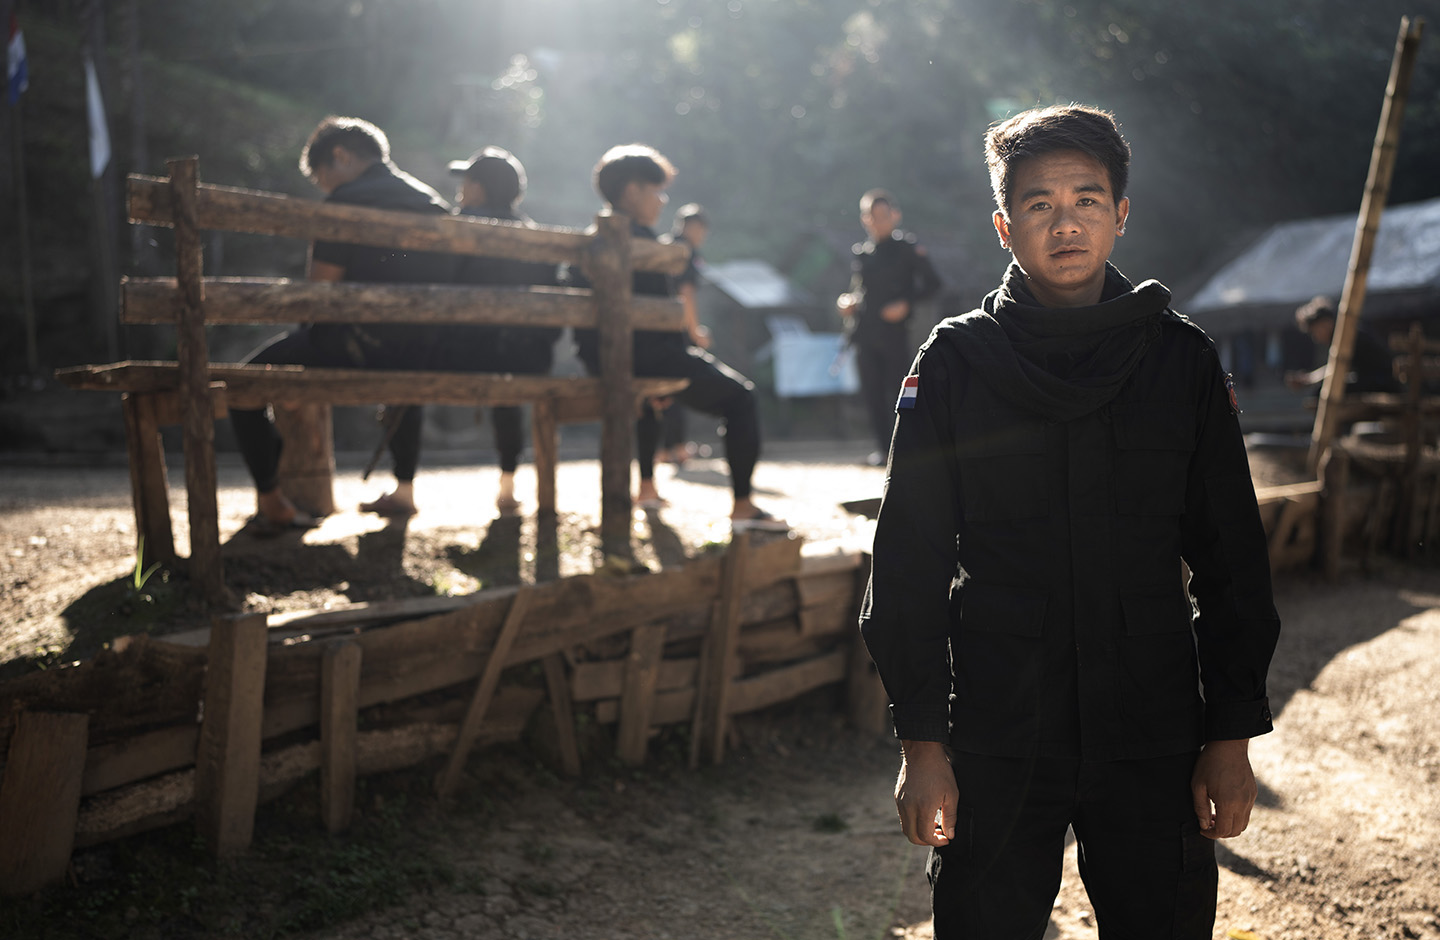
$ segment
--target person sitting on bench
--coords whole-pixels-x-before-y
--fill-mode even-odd
[[[397,168],[390,160],[388,139],[381,128],[358,118],[330,116],[321,121],[309,137],[299,160],[300,169],[326,196],[328,202],[404,211],[447,213],[451,207],[437,192]],[[432,368],[435,328],[396,324],[310,324],[273,338],[245,359],[248,363],[289,364],[343,368],[413,369]],[[385,283],[442,283],[454,281],[454,256],[317,240],[311,247],[308,276],[313,280]],[[280,489],[278,470],[283,441],[266,409],[232,409],[231,418],[238,445],[257,490],[256,532],[271,535],[288,528],[309,528],[315,519],[298,509]],[[388,515],[414,514],[413,480],[419,457],[422,410],[416,406],[404,409],[390,441],[397,482],[395,490],[360,508]]]

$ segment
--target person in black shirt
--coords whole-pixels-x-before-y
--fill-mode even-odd
[[[903,756],[895,797],[903,831],[913,843],[930,846],[935,938],[1038,938],[1044,931],[1059,884],[1067,827],[1076,833],[1082,875],[1102,936],[1211,940],[1218,883],[1213,841],[1245,830],[1258,790],[1248,759],[1248,739],[1272,730],[1265,679],[1280,627],[1271,592],[1266,536],[1258,513],[1231,381],[1204,332],[1168,307],[1170,292],[1155,280],[1133,285],[1107,260],[1127,221],[1129,149],[1109,113],[1073,104],[1027,111],[990,129],[985,147],[997,206],[993,223],[1013,262],[980,309],[939,323],[920,350],[900,395],[860,629],[888,693]]]
[[[915,350],[908,336],[908,323],[916,304],[936,294],[942,284],[925,251],[912,235],[897,229],[903,216],[892,195],[881,188],[865,192],[860,202],[861,221],[869,238],[853,247],[852,280],[849,290],[837,299],[837,309],[844,320],[847,342],[855,347],[861,390],[877,446],[866,461],[875,466],[882,464],[890,441],[892,406]]]
[[[321,121],[311,135],[300,157],[300,170],[325,193],[327,202],[427,213],[447,213],[451,207],[435,191],[390,163],[388,138],[377,126],[356,118],[330,116]],[[349,368],[420,369],[432,367],[434,329],[394,324],[313,324],[276,337],[246,358],[245,362],[273,364],[281,363]],[[444,283],[454,279],[454,261],[452,256],[319,240],[311,246],[308,275],[312,280],[387,283],[425,282]],[[232,410],[231,417],[240,450],[257,488],[258,531],[272,532],[288,527],[313,525],[313,520],[295,507],[280,489],[277,474],[282,441],[265,410]],[[414,513],[413,480],[420,452],[421,408],[405,408],[390,442],[397,481],[396,491],[360,508],[368,511],[404,515]]]
[[[1350,393],[1384,392],[1393,393],[1402,391],[1403,387],[1394,374],[1393,355],[1383,342],[1363,327],[1356,332],[1351,362],[1351,370],[1346,379],[1346,391]],[[1318,348],[1328,353],[1334,333],[1337,315],[1334,305],[1325,296],[1317,296],[1295,310],[1296,327],[1311,337]],[[1298,390],[1314,388],[1317,394],[1326,372],[1327,363],[1311,371],[1286,373],[1285,380],[1290,388]]]
[[[760,451],[759,417],[752,382],[705,351],[689,344],[688,337],[679,332],[635,330],[633,342],[633,369],[637,377],[677,377],[689,379],[689,385],[675,397],[682,405],[723,418],[725,433],[725,453],[730,471],[733,498],[732,529],[789,529],[787,524],[756,505],[751,498],[751,479]],[[629,217],[633,237],[657,239],[654,227],[668,198],[664,191],[676,174],[673,165],[655,149],[639,144],[617,146],[606,152],[594,169],[594,186],[612,209]],[[636,503],[648,509],[662,505],[653,480],[654,458],[660,435],[660,421],[654,409],[647,403],[636,425],[640,481]],[[674,296],[673,280],[663,273],[638,271],[633,276],[633,294]],[[596,330],[578,330],[576,337],[581,359],[591,373],[599,373],[599,339]]]
[[[520,374],[549,374],[553,363],[553,347],[560,334],[560,329],[516,326],[490,327],[454,327],[441,352],[442,368],[457,371],[484,371]],[[526,191],[526,174],[519,160],[502,148],[491,146],[478,151],[466,160],[450,162],[449,170],[461,178],[457,195],[461,215],[527,224],[531,221],[516,210]],[[460,260],[458,279],[461,283],[492,285],[556,285],[556,266],[494,257],[468,256]],[[515,513],[520,506],[514,495],[514,476],[524,441],[522,410],[519,406],[498,406],[490,409],[501,472],[496,504],[501,513]]]

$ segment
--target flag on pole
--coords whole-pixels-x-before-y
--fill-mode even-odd
[[[84,62],[86,77],[87,107],[90,135],[90,149],[92,176],[98,178],[103,175],[111,157],[111,148],[106,115],[97,74],[91,57],[87,55]]]
[[[18,103],[19,97],[28,88],[28,65],[23,35],[18,24],[18,16],[12,13],[9,23],[7,53],[7,75],[8,99],[11,105]]]

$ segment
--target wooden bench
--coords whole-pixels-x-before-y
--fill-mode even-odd
[[[631,374],[633,330],[684,330],[680,303],[667,298],[631,296],[633,270],[680,273],[689,257],[686,247],[632,238],[627,216],[601,214],[591,231],[524,225],[468,217],[387,211],[198,183],[198,159],[170,160],[168,179],[130,176],[128,194],[131,221],[175,228],[177,275],[172,278],[129,278],[121,283],[121,323],[173,323],[177,328],[177,359],[172,362],[125,362],[60,369],[56,377],[74,389],[122,392],[141,564],[176,561],[159,427],[174,423],[183,427],[190,538],[189,575],[210,600],[227,601],[219,543],[212,422],[233,407],[254,408],[272,402],[288,444],[280,471],[287,491],[321,512],[333,511],[333,451],[329,418],[332,405],[531,405],[539,510],[554,512],[557,424],[567,421],[601,420],[602,546],[607,553],[629,555],[631,430],[637,401],[683,389],[684,379],[637,379]],[[593,328],[599,332],[601,375],[595,378],[210,363],[204,327],[219,324],[292,324],[297,322],[523,326]],[[200,231],[209,229],[571,265],[586,272],[591,290],[422,284],[325,283],[274,278],[203,277]]]

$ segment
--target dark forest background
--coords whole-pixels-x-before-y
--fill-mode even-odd
[[[1134,149],[1131,227],[1115,258],[1128,274],[1164,279],[1179,291],[1258,229],[1277,221],[1358,208],[1401,15],[1421,14],[1428,20],[1400,147],[1392,204],[1440,194],[1440,0],[1213,0],[1204,4],[1146,0],[113,0],[0,0],[0,15],[18,7],[29,52],[31,86],[18,111],[1,103],[0,372],[12,376],[25,367],[15,220],[17,170],[11,137],[22,130],[42,368],[105,356],[97,219],[112,213],[119,273],[166,273],[164,233],[118,225],[125,172],[164,173],[164,157],[197,152],[204,181],[314,195],[295,164],[312,125],[327,112],[360,115],[388,130],[396,163],[450,195],[443,164],[491,142],[513,149],[530,171],[530,194],[523,207],[540,222],[584,226],[599,207],[588,178],[597,155],[616,142],[645,141],[668,153],[680,169],[671,204],[702,201],[714,218],[710,259],[758,257],[803,269],[806,239],[821,231],[859,238],[855,201],[865,188],[883,185],[898,194],[909,229],[962,246],[965,260],[942,274],[976,293],[995,280],[1006,261],[993,236],[980,140],[990,122],[1036,103],[1083,101],[1115,110]],[[98,185],[89,175],[81,49],[97,48],[116,158]],[[211,274],[298,274],[304,249],[229,237],[206,258]]]

